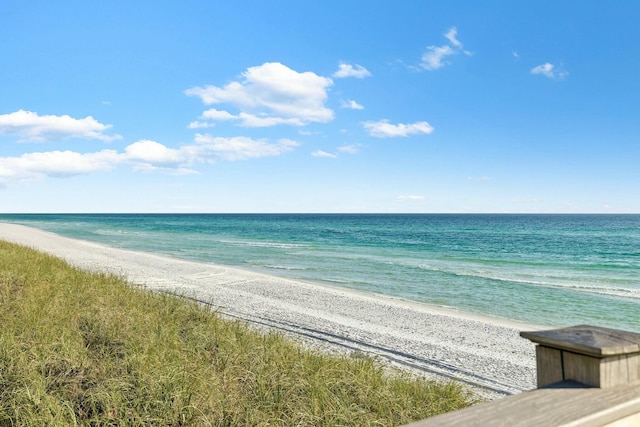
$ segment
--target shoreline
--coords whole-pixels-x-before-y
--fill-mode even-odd
[[[64,237],[34,228],[7,223],[0,223],[0,239],[24,245],[59,257],[79,268],[116,274],[145,289],[172,293],[212,305],[221,315],[242,320],[255,326],[280,331],[314,348],[345,353],[359,352],[380,358],[392,366],[437,379],[455,379],[469,385],[481,396],[490,399],[535,388],[535,353],[533,344],[519,336],[519,331],[543,329],[547,327],[474,314],[452,308],[425,304],[399,298],[279,277],[228,266],[187,261],[149,253],[132,251]]]

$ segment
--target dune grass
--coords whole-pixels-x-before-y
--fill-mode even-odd
[[[60,259],[17,245],[0,241],[0,426],[29,425],[96,425],[229,426],[288,425],[337,426],[397,425],[467,406],[472,402],[473,396],[459,384],[429,382],[404,375],[390,375],[373,360],[366,357],[330,356],[311,351],[275,333],[260,334],[240,322],[222,319],[208,308],[181,298],[141,290],[112,275],[86,272],[72,267]]]

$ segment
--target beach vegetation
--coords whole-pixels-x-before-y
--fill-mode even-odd
[[[459,383],[430,381],[405,374],[391,373],[375,360],[366,356],[331,355],[309,349],[279,333],[258,331],[242,322],[225,319],[208,306],[180,297],[143,290],[114,275],[80,270],[55,257],[15,244],[0,241],[0,426],[55,425],[268,426],[308,425],[313,426],[385,426],[398,425],[468,406],[474,401],[473,395]]]

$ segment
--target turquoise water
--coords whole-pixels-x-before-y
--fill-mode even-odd
[[[0,220],[24,224],[71,237],[129,249],[153,252],[191,260],[232,265],[277,275],[329,284],[463,309],[468,311],[552,326],[563,326],[586,323],[640,331],[640,215],[311,215],[307,214],[211,215],[0,215]]]

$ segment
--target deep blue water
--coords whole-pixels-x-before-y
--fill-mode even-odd
[[[66,215],[0,215],[0,220],[33,226],[67,236],[129,249],[160,253],[179,258],[238,266],[263,272],[459,308],[469,311],[553,326],[561,326],[586,323],[640,331],[640,215],[447,215],[265,214],[179,214]]]

